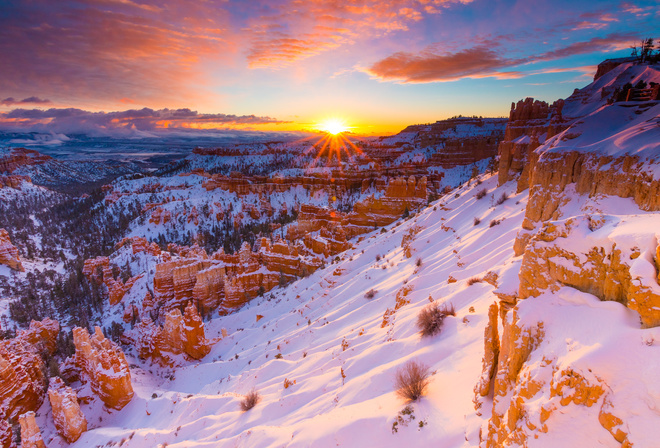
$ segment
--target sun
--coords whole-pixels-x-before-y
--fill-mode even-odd
[[[328,119],[318,125],[318,129],[333,135],[337,135],[345,132],[349,130],[349,128],[342,119],[333,118],[332,119]]]

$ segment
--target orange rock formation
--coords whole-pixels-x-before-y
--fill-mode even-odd
[[[99,327],[95,327],[95,333],[90,336],[87,330],[83,328],[77,327],[72,330],[76,351],[74,356],[76,365],[83,375],[80,380],[89,381],[92,389],[107,406],[116,409],[121,409],[133,398],[133,392],[128,364],[122,351],[115,343],[105,338]]]
[[[23,272],[24,268],[20,260],[18,249],[11,243],[10,238],[8,232],[4,229],[0,229],[0,264],[6,265],[12,269]]]
[[[174,356],[181,355],[187,360],[198,360],[210,353],[212,342],[206,339],[202,320],[194,305],[189,303],[183,315],[178,309],[171,310],[165,317],[165,322],[162,328],[148,319],[141,321],[133,330],[126,332],[122,338],[124,342],[134,345],[137,349],[140,357],[144,359],[150,358],[164,365],[172,366],[178,364]]]
[[[40,429],[37,424],[35,418],[35,411],[30,411],[20,416],[19,421],[21,429],[21,448],[47,448],[43,440]]]
[[[68,443],[72,443],[78,440],[83,432],[87,431],[87,422],[80,408],[76,393],[69,387],[59,377],[55,377],[50,380],[48,392],[49,400],[51,405],[55,426],[58,432]]]
[[[45,365],[40,353],[42,351],[51,355],[55,352],[57,335],[59,331],[59,325],[57,321],[47,318],[42,321],[32,321],[29,328],[18,332],[16,338],[0,341],[0,419],[16,419],[20,414],[39,409],[45,397],[47,380],[44,375]]]

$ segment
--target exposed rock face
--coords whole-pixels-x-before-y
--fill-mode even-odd
[[[76,348],[75,363],[84,375],[85,379],[90,381],[91,388],[108,407],[121,409],[133,398],[133,392],[128,364],[122,351],[115,343],[105,338],[99,327],[95,327],[95,333],[90,336],[86,329],[77,327],[73,329],[74,344]]]
[[[10,238],[8,232],[4,229],[0,229],[0,264],[6,265],[12,269],[23,272],[24,268],[20,260],[18,249],[11,243]]]
[[[412,175],[409,179],[401,178],[391,179],[385,190],[384,195],[378,198],[371,197],[354,205],[353,210],[347,217],[346,234],[353,236],[372,231],[376,227],[382,227],[390,224],[403,216],[406,210],[413,211],[426,204],[427,196],[427,178],[415,179]]]
[[[177,364],[176,355],[182,355],[187,360],[200,360],[210,352],[213,341],[206,340],[203,321],[194,305],[190,302],[183,315],[178,309],[171,310],[165,317],[165,322],[162,328],[147,319],[143,320],[132,330],[124,334],[123,341],[137,347],[140,357],[145,359],[150,358],[164,365],[173,366]]]
[[[19,189],[24,182],[31,183],[31,180],[29,176],[19,175],[7,175],[9,176],[0,175],[0,189],[4,188],[8,188]]]
[[[500,348],[499,344],[498,319],[498,307],[497,303],[493,303],[489,308],[488,314],[489,320],[484,332],[484,356],[482,362],[482,376],[475,388],[475,393],[483,397],[488,395],[490,391],[491,383],[497,371]]]
[[[632,198],[641,209],[651,211],[660,210],[660,178],[656,178],[648,171],[649,161],[634,155],[626,155],[619,157],[589,152],[573,151],[560,152],[542,151],[532,155],[529,165],[530,196],[525,217],[534,222],[559,218],[559,206],[568,200],[563,194],[569,184],[573,184],[577,193],[593,196],[599,194],[628,198]]]
[[[20,414],[39,409],[45,397],[47,380],[44,375],[45,365],[40,352],[48,353],[52,355],[55,351],[57,335],[59,331],[59,324],[54,320],[47,318],[40,322],[32,321],[28,329],[19,332],[16,338],[0,341],[0,419],[16,419]]]
[[[41,154],[37,151],[24,148],[13,148],[7,155],[0,157],[0,173],[4,172],[11,173],[22,166],[43,164],[52,159],[51,157]]]
[[[601,215],[597,217],[570,218],[562,221],[545,223],[542,228],[531,240],[524,254],[520,274],[519,299],[539,295],[544,289],[558,290],[560,286],[571,286],[581,291],[590,293],[604,300],[617,301],[638,312],[645,327],[660,326],[660,286],[657,278],[655,257],[657,253],[657,231],[660,221],[654,216],[645,216],[618,217]],[[582,245],[576,245],[575,240],[582,240]],[[645,228],[646,232],[640,231],[640,227]]]
[[[68,443],[72,443],[78,440],[83,432],[87,431],[87,422],[80,408],[77,396],[73,389],[65,385],[61,378],[55,377],[50,380],[48,392],[49,399],[52,409],[55,426],[58,432]]]
[[[525,400],[532,398],[538,391],[542,385],[528,378],[519,378],[520,373],[531,352],[539,345],[543,338],[543,323],[528,327],[520,325],[515,307],[503,324],[503,331],[494,385],[493,411],[488,426],[488,433],[486,437],[486,446],[491,447],[525,445],[526,434],[520,430],[522,426],[519,421],[523,416],[521,408]],[[488,390],[492,366],[488,362],[484,362],[484,368],[481,381],[474,390],[479,395]],[[491,308],[489,312],[489,318],[498,314]],[[492,322],[488,324],[492,327]]]
[[[35,420],[35,411],[30,411],[20,416],[19,420],[21,429],[21,448],[47,448],[42,437],[41,432]]]
[[[254,253],[246,242],[237,254],[232,255],[226,254],[221,250],[209,258],[204,250],[171,245],[167,247],[170,251],[179,255],[178,258],[157,265],[154,280],[154,293],[153,302],[148,308],[152,310],[159,310],[160,322],[169,311],[182,309],[190,300],[203,315],[217,309],[224,313],[245,303],[258,295],[266,292],[279,285],[296,277],[311,273],[321,265],[321,261],[301,245],[294,246],[281,240],[272,243],[264,238],[259,243]]]
[[[527,98],[511,105],[510,117],[506,129],[504,139],[499,145],[500,162],[498,176],[500,185],[518,176],[518,192],[522,191],[528,187],[529,169],[528,162],[529,155],[539,146],[566,126],[562,116],[563,100],[559,100],[550,106],[545,102]]]

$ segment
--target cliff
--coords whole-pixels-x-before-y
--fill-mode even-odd
[[[590,416],[585,422],[625,446],[635,446],[649,436],[637,421],[645,412],[624,397],[633,396],[641,400],[645,392],[626,382],[626,378],[647,372],[640,349],[622,347],[628,340],[624,333],[660,326],[660,303],[658,231],[660,224],[657,213],[646,213],[660,210],[660,128],[656,125],[660,110],[659,101],[618,102],[617,92],[625,82],[659,82],[660,67],[619,62],[601,66],[593,83],[552,106],[528,99],[513,106],[504,142],[500,143],[500,186],[517,179],[517,192],[530,191],[523,222],[514,244],[515,256],[522,256],[516,290],[509,286],[494,292],[500,297],[499,312],[503,333],[497,341],[497,319],[493,320],[493,308],[485,333],[482,377],[475,388],[477,410],[493,390],[492,415],[482,436],[482,446],[526,446],[544,434],[558,435],[557,414]],[[586,349],[595,336],[605,331],[621,333]]]

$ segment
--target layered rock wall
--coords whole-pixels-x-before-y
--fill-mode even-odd
[[[16,419],[19,415],[29,411],[36,411],[41,405],[45,397],[47,383],[47,379],[44,374],[45,366],[42,354],[52,355],[55,351],[57,335],[59,331],[59,324],[54,320],[47,318],[42,321],[32,321],[28,329],[19,332],[16,338],[0,341],[0,419]]]

